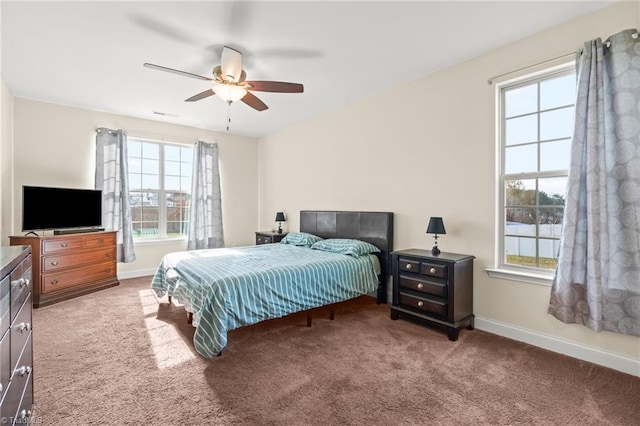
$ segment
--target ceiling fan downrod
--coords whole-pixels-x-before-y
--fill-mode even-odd
[[[227,101],[228,105],[227,112],[227,124],[226,129],[227,133],[230,129],[231,119],[231,110],[230,112],[232,101],[228,100],[230,101]]]

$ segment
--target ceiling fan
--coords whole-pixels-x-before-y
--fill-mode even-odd
[[[229,104],[239,100],[258,111],[265,111],[269,107],[250,91],[285,93],[303,93],[303,84],[273,81],[246,81],[246,73],[243,69],[242,52],[224,45],[221,58],[221,64],[213,68],[213,78],[149,63],[144,63],[145,67],[212,82],[213,87],[197,94],[185,100],[187,102],[197,101],[213,95],[217,95]]]

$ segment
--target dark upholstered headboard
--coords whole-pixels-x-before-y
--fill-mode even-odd
[[[371,243],[381,250],[380,256],[383,281],[392,271],[390,260],[390,254],[393,250],[393,213],[387,212],[328,211],[322,211],[302,210],[300,214],[300,231],[317,235],[323,238],[348,238],[357,239]]]

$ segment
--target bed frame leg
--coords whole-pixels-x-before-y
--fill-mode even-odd
[[[334,307],[330,307],[330,320],[334,320],[335,318],[335,312]]]
[[[172,302],[172,298],[169,294],[168,299],[168,303],[171,304]]]
[[[189,312],[188,311],[187,316],[188,324],[192,324],[193,318],[193,313]]]
[[[307,312],[307,327],[311,327],[312,325],[312,316],[311,312]]]

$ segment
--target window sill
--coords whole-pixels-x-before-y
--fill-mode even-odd
[[[134,239],[134,246],[147,246],[160,245],[187,244],[187,238],[170,238],[168,239],[140,239],[138,240]]]
[[[485,270],[490,277],[520,282],[545,286],[552,286],[553,275],[539,274],[529,272],[504,269],[490,268],[486,268]]]

